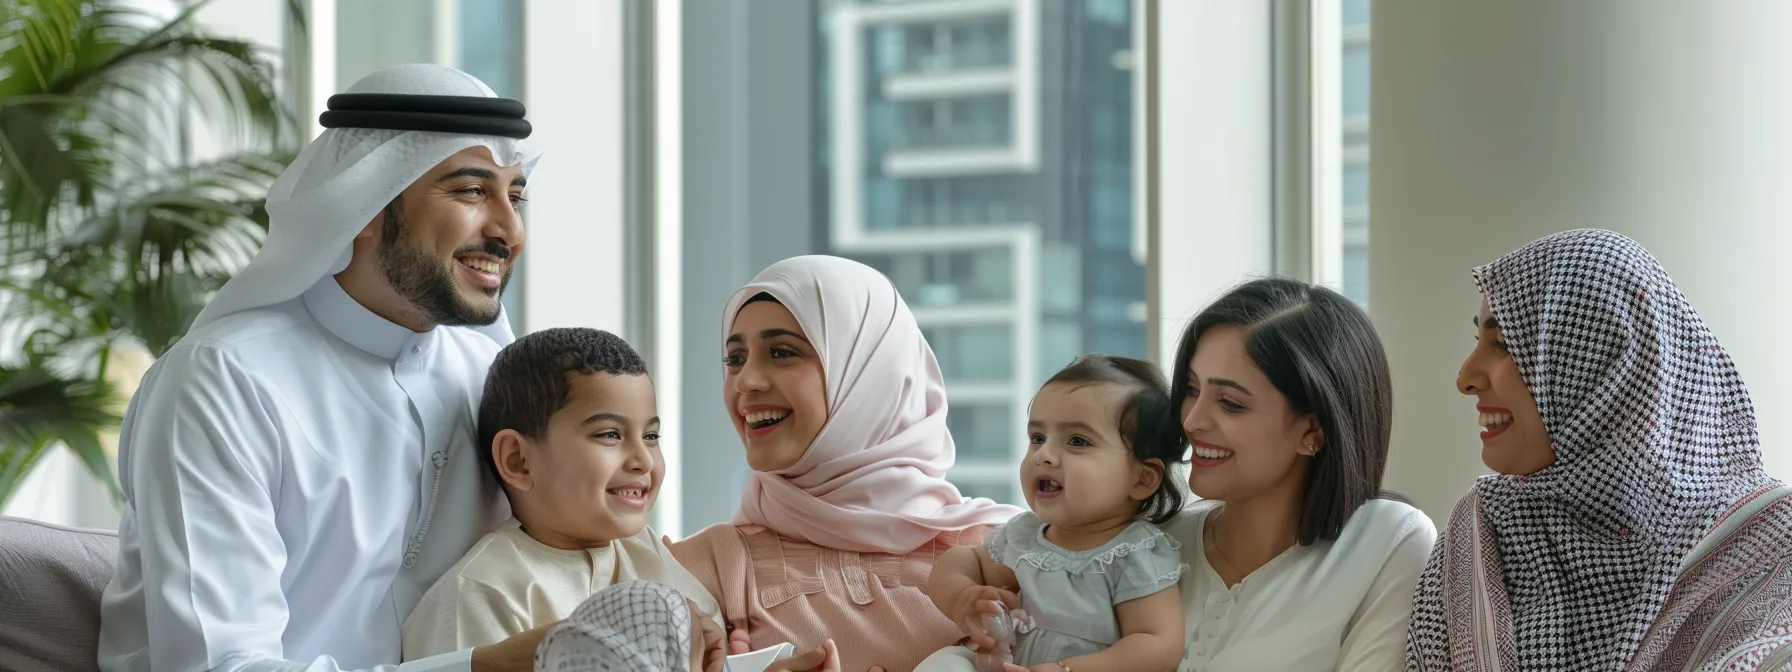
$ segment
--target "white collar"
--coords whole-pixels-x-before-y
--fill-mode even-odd
[[[406,345],[414,340],[427,340],[434,330],[419,333],[385,319],[366,308],[344,290],[333,276],[325,276],[302,295],[303,302],[310,313],[324,328],[352,346],[377,356],[394,361],[400,359]]]

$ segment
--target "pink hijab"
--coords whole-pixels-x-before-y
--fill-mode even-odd
[[[955,447],[946,422],[947,404],[941,371],[914,318],[892,283],[883,274],[858,262],[831,256],[798,256],[773,264],[732,296],[723,315],[724,340],[743,304],[761,292],[773,296],[791,312],[822,359],[830,418],[802,458],[784,470],[752,473],[733,525],[760,524],[782,535],[842,551],[907,554],[946,532],[1002,523],[1023,511],[985,499],[966,499],[943,477],[955,462]]]

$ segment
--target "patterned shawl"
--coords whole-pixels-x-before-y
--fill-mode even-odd
[[[1556,464],[1529,476],[1483,476],[1460,503],[1416,590],[1408,651],[1407,670],[1621,670],[1638,660],[1645,641],[1674,640],[1676,633],[1653,628],[1673,593],[1692,610],[1710,609],[1713,595],[1676,584],[1689,553],[1740,502],[1778,484],[1763,471],[1752,403],[1733,363],[1655,258],[1634,241],[1609,231],[1576,230],[1545,237],[1473,272],[1556,447]],[[1740,552],[1761,571],[1783,578],[1785,547],[1758,543],[1792,528],[1767,522],[1740,526],[1745,544],[1724,544],[1719,557]],[[1737,641],[1755,641],[1775,625],[1751,623],[1722,636]],[[1681,669],[1646,661],[1640,669]],[[1776,503],[1761,515],[1787,508]]]
[[[692,638],[692,616],[683,597],[671,587],[645,581],[628,581],[610,586],[593,594],[564,621],[549,630],[538,650],[535,667],[536,672],[689,672]]]

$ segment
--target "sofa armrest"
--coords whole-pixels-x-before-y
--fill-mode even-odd
[[[81,530],[21,518],[0,517],[0,597],[0,669],[15,672],[96,672],[100,598],[113,575],[118,555],[117,533],[98,530]]]

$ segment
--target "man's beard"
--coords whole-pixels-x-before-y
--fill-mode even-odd
[[[501,305],[499,299],[510,278],[510,266],[506,266],[497,294],[492,296],[491,306],[472,305],[462,298],[455,285],[454,268],[459,262],[451,259],[445,264],[425,250],[402,243],[405,226],[401,204],[396,199],[384,209],[380,243],[377,252],[378,265],[387,282],[429,321],[442,326],[481,326],[493,324],[500,315]],[[494,240],[461,251],[480,251],[504,261],[510,256],[510,249]]]

